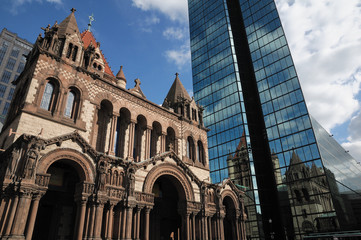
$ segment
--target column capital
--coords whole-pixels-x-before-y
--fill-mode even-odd
[[[35,192],[37,193],[33,193],[32,198],[34,201],[39,201],[45,194],[45,192]]]
[[[149,214],[150,212],[153,208],[154,207],[147,206],[145,208],[144,207],[145,213]]]

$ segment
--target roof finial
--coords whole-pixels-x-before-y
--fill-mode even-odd
[[[72,8],[71,11],[73,13],[77,10],[74,8]]]
[[[179,77],[179,73],[177,71],[176,74],[175,74],[177,78]]]
[[[91,30],[92,22],[95,21],[93,14],[93,12],[91,16],[89,16],[89,18],[88,31],[91,32]]]

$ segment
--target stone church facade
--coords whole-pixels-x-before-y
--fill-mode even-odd
[[[244,193],[229,180],[216,185],[210,181],[207,147],[207,130],[203,125],[202,108],[188,95],[177,75],[161,107],[147,100],[140,87],[139,79],[135,80],[135,87],[126,90],[126,79],[122,68],[114,75],[100,49],[100,45],[89,30],[79,33],[73,8],[71,14],[59,24],[43,28],[44,34],[40,34],[26,64],[24,71],[16,81],[16,88],[7,119],[0,135],[0,173],[1,181],[0,232],[1,239],[159,239],[218,239],[245,239]]]

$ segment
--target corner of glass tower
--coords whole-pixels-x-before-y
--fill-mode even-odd
[[[339,214],[347,208],[341,201],[342,197],[338,188],[338,174],[329,155],[325,153],[332,146],[321,143],[314,130],[315,125],[308,112],[290,52],[274,0],[188,0],[194,95],[197,102],[205,108],[204,123],[209,130],[208,135],[208,147],[212,182],[219,182],[229,177],[237,184],[243,186],[246,192],[245,204],[248,216],[247,225],[247,239],[301,239],[307,235],[310,239],[320,233],[355,229],[345,219],[352,219],[346,214]],[[353,188],[357,193],[361,188],[359,184]]]

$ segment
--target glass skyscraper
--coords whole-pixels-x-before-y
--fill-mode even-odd
[[[318,125],[310,118],[274,0],[188,0],[194,93],[196,101],[204,107],[204,123],[210,130],[208,134],[208,145],[212,182],[219,182],[228,177],[245,190],[247,196],[245,203],[248,216],[247,227],[248,239],[300,239],[306,235],[310,237],[322,232],[331,232],[361,228],[350,221],[352,217],[348,214],[350,206],[346,204],[340,190],[343,183],[339,179],[338,166],[333,166],[334,162],[341,162],[346,159],[355,161],[346,153],[333,156],[333,160],[329,160],[335,148],[329,149],[335,142],[322,141],[325,131],[318,131]],[[354,194],[360,194],[361,182],[353,181],[356,185],[345,187]],[[356,176],[361,173],[359,165],[354,169]]]
[[[20,74],[23,70],[26,62],[25,56],[32,50],[32,44],[24,39],[17,36],[17,34],[11,32],[4,28],[0,34],[0,129],[1,129],[6,117],[14,91],[15,87],[12,83]]]

